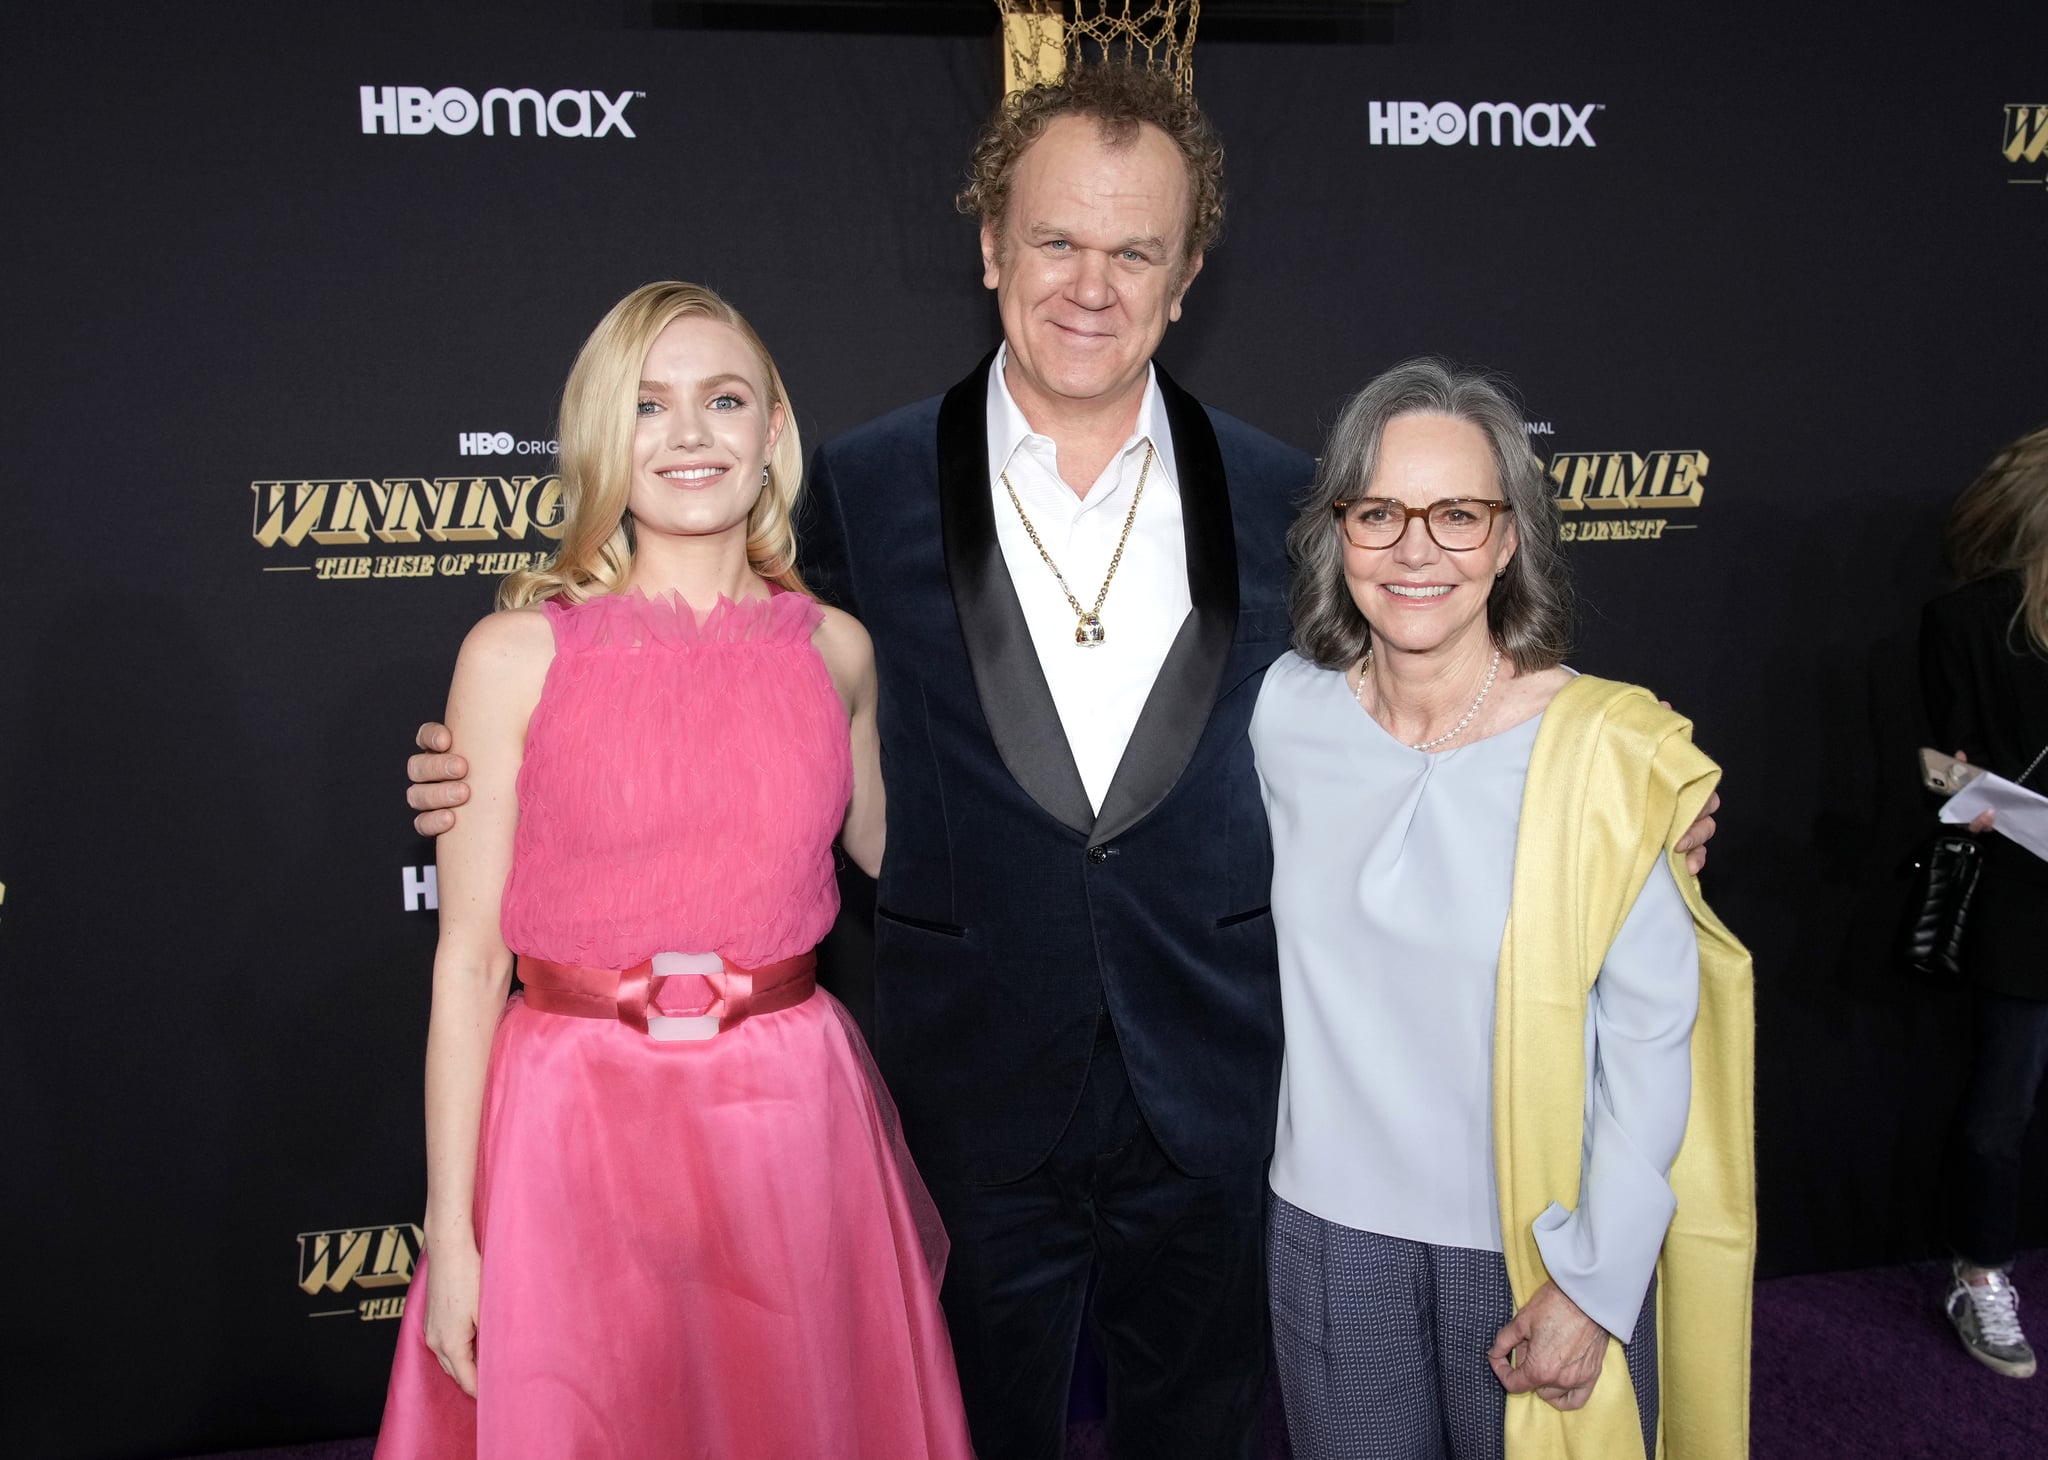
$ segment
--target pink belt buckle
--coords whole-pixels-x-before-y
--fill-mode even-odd
[[[656,1005],[662,988],[657,983],[650,998],[646,1021],[649,1038],[660,1042],[703,1041],[719,1034],[721,1020],[719,1014],[671,1015],[658,1012]],[[693,976],[706,979],[724,972],[724,962],[717,954],[665,951],[655,954],[651,962],[651,974],[658,980]],[[710,995],[715,1002],[717,992],[713,989]]]

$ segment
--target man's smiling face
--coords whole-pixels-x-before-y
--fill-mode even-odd
[[[995,291],[1009,353],[1010,385],[1028,412],[1032,404],[1111,403],[1143,388],[1146,369],[1169,323],[1179,317],[1182,296],[1201,264],[1200,255],[1183,259],[1190,199],[1187,166],[1170,137],[1145,123],[1126,146],[1108,146],[1091,116],[1066,115],[1055,118],[1017,161],[1004,218],[981,232],[986,284]]]

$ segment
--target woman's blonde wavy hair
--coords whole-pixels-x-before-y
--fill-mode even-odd
[[[717,293],[700,285],[670,280],[641,286],[611,309],[584,343],[564,387],[558,433],[564,514],[560,547],[542,567],[506,576],[496,596],[499,608],[525,607],[556,597],[574,603],[624,590],[632,569],[634,530],[628,508],[639,383],[647,353],[661,331],[678,318],[706,318],[735,329],[755,353],[768,386],[770,408],[781,406],[784,426],[768,458],[768,480],[748,518],[747,556],[752,571],[786,589],[806,591],[797,571],[793,516],[802,481],[803,457],[798,428],[784,383],[764,344],[745,318]]]
[[[2048,425],[2017,439],[1998,454],[1955,502],[1947,523],[1946,555],[1951,572],[1963,583],[2012,572],[2021,579],[2023,597],[2018,617],[2037,650],[2048,654]]]

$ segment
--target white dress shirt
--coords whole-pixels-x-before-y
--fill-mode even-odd
[[[1083,496],[1061,481],[1053,439],[1033,431],[1006,386],[1006,346],[991,366],[987,395],[989,476],[999,543],[1089,802],[1098,812],[1164,659],[1191,608],[1181,502],[1171,436],[1155,376],[1150,368],[1134,431]],[[1117,547],[1149,444],[1155,452],[1123,555],[1100,615],[1105,638],[1090,648],[1075,643],[1077,615],[1029,537],[1002,481],[1006,474],[1041,541],[1084,610],[1092,608]]]

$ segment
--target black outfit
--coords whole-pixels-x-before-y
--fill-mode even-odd
[[[1965,1260],[1986,1267],[2008,1266],[2015,1255],[2022,1143],[2048,1063],[2048,862],[1995,832],[1982,837],[1983,869],[1971,910],[1963,962],[1977,996],[1975,1057],[1969,1085],[1949,1140],[1947,1155],[1948,1241]],[[1924,610],[1921,640],[1921,681],[1936,746],[1966,752],[1971,762],[2016,780],[2048,742],[2048,656],[2032,643],[2017,616],[2023,591],[2016,575],[1974,582],[1932,602]],[[2030,789],[2048,792],[2048,759],[2025,782]]]
[[[1287,646],[1285,529],[1313,471],[1308,456],[1205,407],[1158,372],[1178,469],[1192,609],[1161,668],[1099,813],[1091,810],[998,544],[986,458],[987,359],[944,397],[908,407],[823,446],[813,461],[808,490],[806,577],[865,623],[875,645],[888,829],[876,918],[875,1051],[954,1246],[943,1292],[975,1442],[983,1460],[1060,1454],[1075,1339],[1092,1273],[1095,1331],[1109,1368],[1111,1444],[1118,1457],[1249,1456],[1255,1452],[1268,1343],[1263,1264],[1264,1172],[1275,1128],[1281,1025],[1269,894],[1271,851],[1246,731],[1265,667]]]

